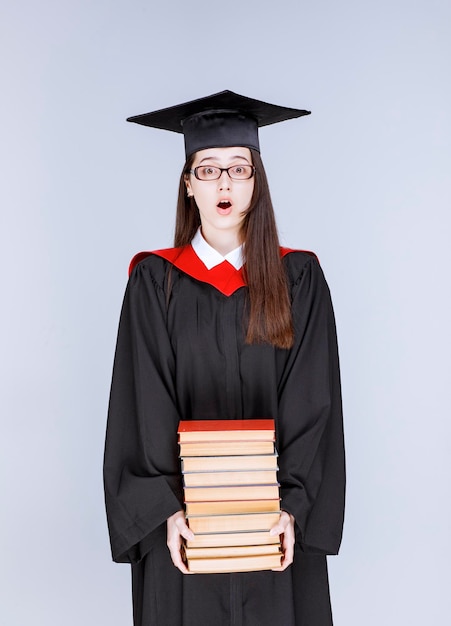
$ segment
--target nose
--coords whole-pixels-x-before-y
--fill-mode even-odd
[[[219,190],[230,189],[230,178],[227,171],[223,170],[219,179],[218,180],[218,186]]]

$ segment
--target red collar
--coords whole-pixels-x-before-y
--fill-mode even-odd
[[[129,275],[137,264],[144,259],[152,254],[163,258],[169,262],[184,273],[201,282],[207,283],[214,287],[226,296],[230,296],[241,287],[246,286],[243,269],[237,270],[226,260],[209,270],[200,259],[194,251],[191,245],[187,245],[182,247],[159,250],[151,252],[141,252],[134,256],[130,264]],[[281,255],[282,257],[295,250],[287,248],[280,248]]]

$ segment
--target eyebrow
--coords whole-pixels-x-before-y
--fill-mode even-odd
[[[216,156],[207,156],[200,161],[199,165],[203,163],[205,161],[212,160],[216,160],[216,161],[220,160],[220,158]],[[232,157],[230,157],[231,162],[232,161],[236,159],[242,159],[246,161],[246,162],[250,164],[248,159],[245,157],[241,155],[236,155]]]

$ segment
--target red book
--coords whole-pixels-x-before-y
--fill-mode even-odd
[[[273,419],[248,419],[244,420],[188,420],[180,421],[178,431],[180,443],[187,442],[220,441],[274,441],[275,423]]]

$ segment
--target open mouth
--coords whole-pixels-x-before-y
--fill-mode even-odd
[[[218,208],[223,209],[227,209],[231,207],[231,202],[226,200],[227,201],[220,201],[217,205]]]

